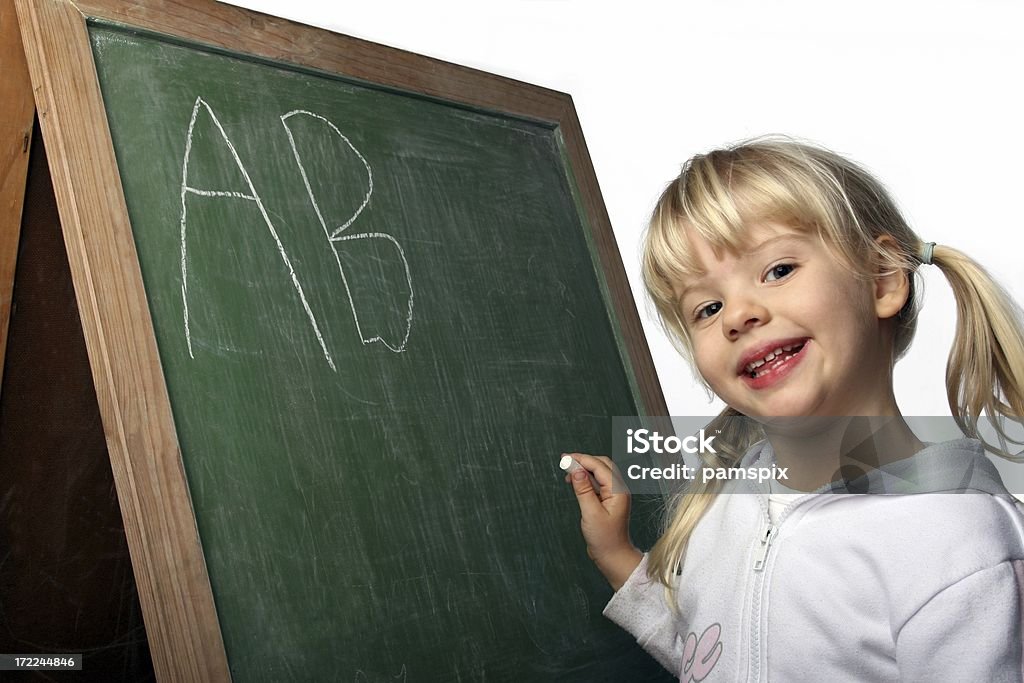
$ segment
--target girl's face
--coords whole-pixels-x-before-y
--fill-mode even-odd
[[[892,389],[891,328],[882,321],[899,310],[890,293],[876,281],[858,278],[841,265],[815,235],[776,223],[763,221],[748,228],[748,250],[736,255],[725,252],[717,256],[702,238],[691,237],[693,249],[706,275],[678,285],[679,315],[690,331],[697,368],[714,392],[731,407],[750,417],[801,416],[898,415]]]

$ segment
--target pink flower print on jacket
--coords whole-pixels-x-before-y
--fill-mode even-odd
[[[721,628],[718,623],[714,623],[705,630],[698,639],[693,631],[688,634],[685,641],[682,660],[682,671],[680,679],[681,683],[699,682],[704,680],[711,672],[719,659],[723,649],[720,639]]]

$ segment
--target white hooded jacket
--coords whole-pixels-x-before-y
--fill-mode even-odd
[[[1024,508],[1008,493],[977,440],[965,439],[930,445],[913,456],[867,474],[869,490],[886,493],[813,492],[790,503],[774,526],[768,517],[767,490],[747,482],[731,482],[700,521],[686,551],[677,587],[678,615],[669,610],[663,585],[647,577],[647,555],[605,608],[604,614],[636,637],[640,645],[682,681],[816,681],[970,681],[975,682],[1022,681],[1022,634],[1024,577]],[[740,467],[767,467],[775,463],[770,444],[761,441],[743,457]]]

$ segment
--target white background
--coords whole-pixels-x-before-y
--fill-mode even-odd
[[[887,184],[922,238],[956,247],[975,257],[1004,283],[1018,301],[1024,300],[1022,195],[1024,191],[1021,88],[1024,63],[1024,5],[1016,2],[862,2],[705,0],[701,2],[596,2],[592,0],[538,0],[335,3],[312,0],[232,0],[235,4],[569,93],[574,101],[672,415],[708,415],[721,409],[719,401],[710,402],[665,337],[642,293],[637,252],[640,236],[655,199],[685,159],[697,152],[753,135],[783,133],[817,141],[866,165]],[[950,290],[938,270],[924,267],[926,297],[916,344],[897,366],[896,393],[904,415],[949,415],[943,378],[956,315]]]

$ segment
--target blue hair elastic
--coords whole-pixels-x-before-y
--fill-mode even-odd
[[[928,243],[923,243],[918,253],[918,257],[922,265],[930,265],[934,262],[932,261],[934,248],[937,244],[934,242],[926,242]]]

